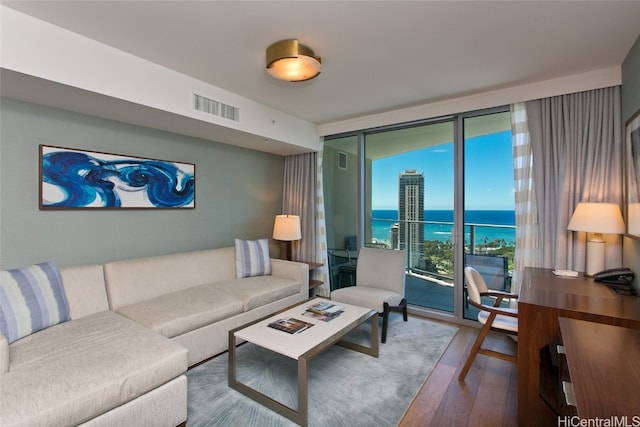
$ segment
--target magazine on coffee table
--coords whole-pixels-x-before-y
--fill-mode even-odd
[[[329,302],[321,302],[310,307],[303,313],[301,313],[305,316],[310,317],[325,321],[329,321],[339,316],[343,311],[343,307],[334,304]]]
[[[288,317],[290,318],[282,318],[268,324],[269,327],[280,330],[286,332],[290,334],[296,334],[301,332],[315,325],[314,324],[301,320],[294,318]]]
[[[315,317],[324,320],[330,320],[340,315],[344,311],[344,307],[334,304],[330,302],[320,302],[309,307],[305,313],[302,313],[306,316]]]
[[[338,313],[343,311],[343,307],[329,302],[321,302],[308,308],[307,310],[318,314],[325,315],[330,315]]]
[[[339,315],[343,312],[341,311],[330,315],[326,315],[315,313],[311,311],[306,311],[301,314],[306,317],[309,317],[327,322],[335,318],[339,317]]]

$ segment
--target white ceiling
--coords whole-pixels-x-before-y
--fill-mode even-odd
[[[380,112],[621,65],[629,50],[640,34],[640,1],[118,1],[0,1],[4,5],[57,25],[319,125]],[[301,83],[287,83],[274,80],[264,71],[264,51],[271,42],[296,37],[322,57],[323,72],[317,79]]]

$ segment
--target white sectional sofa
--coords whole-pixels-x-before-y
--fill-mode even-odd
[[[106,284],[110,309],[143,325],[167,337],[189,349],[189,367],[227,349],[229,330],[308,298],[308,265],[271,258],[271,274],[237,278],[235,259],[237,254],[234,246],[179,254],[113,262],[104,265]]]
[[[187,380],[184,374],[189,367],[226,350],[228,345],[228,330],[308,298],[308,268],[306,264],[270,259],[271,275],[236,278],[235,247],[223,248],[91,265],[60,268],[60,275],[68,308],[68,319],[10,342],[0,332],[0,426],[122,426],[173,426],[185,424],[187,416]]]

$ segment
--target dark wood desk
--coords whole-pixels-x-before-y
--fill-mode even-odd
[[[558,317],[564,317],[636,329],[640,329],[640,298],[618,295],[605,286],[581,275],[576,278],[555,276],[550,269],[530,268],[525,269],[518,302],[519,323],[518,342],[518,426],[558,425],[555,415],[539,396],[540,388],[539,380],[540,370],[540,350],[554,341],[562,341]]]
[[[620,425],[636,425],[640,419],[640,407],[635,397],[640,389],[640,330],[564,318],[559,319],[568,368],[576,402],[577,414],[582,419],[606,419],[626,417],[626,422]]]

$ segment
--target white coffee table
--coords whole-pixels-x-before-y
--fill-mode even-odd
[[[378,314],[375,310],[341,303],[337,304],[344,307],[344,312],[339,316],[327,322],[319,319],[301,315],[307,308],[326,299],[315,298],[229,331],[229,368],[228,381],[230,387],[302,426],[306,426],[308,421],[308,391],[307,372],[308,362],[316,356],[335,344],[378,358]],[[236,346],[237,340],[249,342],[298,361],[298,401],[297,410],[281,403],[244,383],[239,382],[236,377]],[[297,334],[290,334],[267,326],[271,321],[286,317],[292,317],[312,323],[315,325]],[[371,343],[369,347],[343,340],[344,336],[369,319],[371,319]]]

